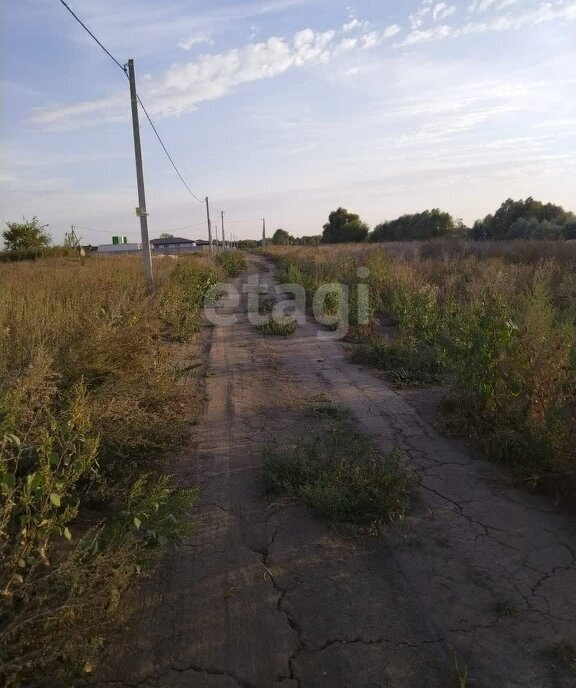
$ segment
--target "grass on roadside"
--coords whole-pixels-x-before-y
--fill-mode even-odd
[[[176,265],[167,261],[156,264],[156,295],[148,295],[137,257],[97,257],[85,262],[56,258],[0,265],[0,351],[0,554],[0,684],[13,688],[81,686],[82,675],[92,670],[107,633],[132,611],[124,596],[138,575],[152,565],[166,543],[183,535],[190,526],[188,512],[196,493],[178,489],[163,471],[160,456],[183,439],[189,417],[194,415],[194,401],[173,364],[168,339],[187,340],[199,329],[204,292],[222,276],[209,259],[180,259]]]
[[[408,387],[441,383],[446,369],[433,347],[414,349],[392,343],[383,337],[378,338],[372,338],[354,345],[350,357],[353,362],[370,365],[386,372],[386,376],[396,387]]]
[[[401,466],[400,457],[395,453],[384,455],[380,453],[369,436],[358,431],[349,415],[343,410],[328,404],[316,404],[312,411],[325,422],[325,430],[312,437],[306,436],[293,443],[267,446],[264,454],[263,477],[264,492],[269,496],[290,496],[304,502],[318,514],[331,522],[361,526],[377,525],[402,518],[407,508],[414,477]]]
[[[246,260],[243,254],[238,251],[233,252],[217,253],[215,259],[216,263],[223,268],[229,278],[238,276],[241,272],[247,268]]]

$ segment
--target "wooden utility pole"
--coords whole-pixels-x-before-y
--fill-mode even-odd
[[[221,219],[222,237],[223,249],[225,252],[226,248],[225,236],[224,223],[224,211],[221,211]]]
[[[264,217],[262,221],[263,223],[262,243],[263,248],[264,247],[266,247],[266,226],[265,219]]]
[[[218,234],[218,226],[217,222],[214,222],[215,238],[216,245],[215,247],[215,251],[218,252],[219,251]]]
[[[207,217],[209,245],[210,254],[211,253],[213,253],[213,247],[212,232],[210,216],[209,205],[209,198],[207,197],[205,198]]]
[[[131,58],[128,62],[133,131],[136,167],[138,194],[138,201],[139,205],[136,212],[140,219],[143,262],[148,289],[153,290],[153,275],[147,217],[143,169],[138,112],[138,103],[135,78],[134,62]]]

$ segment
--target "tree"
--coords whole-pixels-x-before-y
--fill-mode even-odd
[[[311,236],[304,236],[296,240],[296,244],[307,246],[317,246],[321,243],[322,235],[315,235]]]
[[[166,232],[162,233],[161,233],[159,238],[164,239],[169,239],[174,237],[174,235],[169,233],[164,233]]]
[[[361,221],[359,215],[348,212],[346,209],[341,207],[330,213],[328,222],[323,227],[322,243],[329,243],[361,242],[365,241],[368,235],[369,229],[365,222]]]
[[[576,222],[576,216],[560,206],[550,203],[545,204],[529,196],[526,200],[516,201],[510,198],[505,201],[494,214],[476,222],[470,234],[471,238],[477,240],[491,239],[496,240],[523,239],[567,239],[572,237],[572,228]]]
[[[427,210],[420,213],[404,215],[394,220],[384,222],[376,226],[370,237],[372,242],[389,241],[403,241],[426,240],[440,238],[461,237],[464,231],[462,221],[455,221],[451,215],[437,209]]]
[[[274,233],[272,237],[272,244],[277,245],[289,245],[291,242],[291,238],[288,232],[283,229],[277,229]]]
[[[23,217],[23,222],[6,222],[7,229],[3,232],[4,243],[7,250],[16,250],[34,248],[41,248],[47,246],[51,243],[51,236],[44,230],[44,226],[41,226],[37,217],[33,217],[30,221]]]

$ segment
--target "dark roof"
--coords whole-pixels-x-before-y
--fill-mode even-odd
[[[179,237],[168,237],[164,238],[160,238],[152,239],[150,243],[153,245],[176,244],[188,244],[195,243],[195,240]]]

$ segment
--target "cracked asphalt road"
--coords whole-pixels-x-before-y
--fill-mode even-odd
[[[453,665],[467,666],[471,688],[575,688],[576,679],[545,654],[556,642],[576,643],[576,526],[549,501],[506,487],[502,473],[459,442],[440,436],[402,393],[395,392],[370,371],[347,362],[340,342],[319,339],[313,323],[302,327],[289,339],[264,338],[246,320],[245,297],[238,306],[225,298],[220,311],[239,315],[239,323],[212,328],[206,409],[190,449],[182,453],[174,469],[183,484],[200,485],[199,529],[169,556],[141,592],[142,606],[130,626],[109,652],[98,677],[99,687],[130,686],[145,688],[447,688],[458,686]],[[420,477],[418,513],[382,538],[348,538],[331,531],[299,504],[268,504],[259,495],[258,468],[263,445],[313,431],[302,408],[306,399],[321,393],[351,410],[362,429],[372,434],[385,452],[398,445]],[[260,272],[261,281],[274,289],[272,272]],[[251,273],[262,268],[263,258],[250,258]]]

